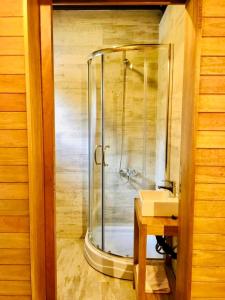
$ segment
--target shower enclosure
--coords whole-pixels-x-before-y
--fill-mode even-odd
[[[88,87],[89,109],[89,225],[86,240],[100,252],[120,257],[133,257],[133,226],[134,198],[138,196],[138,189],[155,189],[157,183],[166,178],[166,174],[168,135],[168,126],[171,61],[171,47],[167,45],[146,45],[133,45],[100,50],[92,53],[88,61]],[[154,241],[150,240],[149,245],[151,256],[154,255]]]

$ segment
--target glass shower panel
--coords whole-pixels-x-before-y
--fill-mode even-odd
[[[168,123],[170,110],[168,106],[169,101],[170,71],[170,47],[166,45],[149,45],[145,46],[124,47],[117,49],[108,49],[94,53],[93,59],[89,61],[89,192],[89,239],[97,247],[106,252],[121,256],[133,256],[133,224],[134,198],[138,196],[138,191],[142,189],[155,189],[160,182],[166,178],[166,167],[169,163],[168,153],[169,137],[169,130]],[[155,237],[150,237],[148,241],[147,257],[160,258],[159,254],[154,251]]]
[[[157,118],[158,86],[159,59],[163,67],[165,83],[163,87],[168,86],[168,47],[165,48],[165,54],[161,54],[160,46],[147,47],[143,49],[110,53],[104,55],[104,104],[103,113],[104,117],[103,121],[104,127],[103,133],[104,147],[103,151],[104,155],[103,173],[104,183],[103,189],[104,191],[104,251],[122,256],[133,256],[133,226],[134,198],[138,196],[139,189],[155,189],[156,185],[156,163],[157,141]],[[159,258],[159,255],[154,252],[155,237],[150,237],[148,243],[149,257]],[[168,92],[164,104],[164,110],[167,110]],[[165,144],[165,136],[162,142]]]
[[[102,220],[103,222],[102,205],[103,201],[102,200],[103,195],[102,182],[102,94],[101,90],[102,86],[102,57],[98,55],[94,60],[90,60],[88,65],[89,75],[88,81],[89,87],[89,205],[90,209],[89,214],[89,237],[93,244],[97,247],[102,249],[103,231],[103,227]]]
[[[124,256],[132,256],[133,242],[133,208],[134,199],[138,194],[138,190],[142,188],[146,183],[146,179],[143,175],[143,168],[145,168],[145,163],[143,155],[143,146],[144,102],[144,59],[145,55],[143,50],[134,50],[115,53],[105,55],[104,74],[104,137],[106,165],[104,168],[104,199],[105,251]]]
[[[126,209],[125,196],[122,200],[123,195],[121,182],[119,174],[120,165],[121,139],[122,119],[123,109],[122,105],[123,99],[123,87],[124,65],[123,60],[125,56],[123,52],[116,52],[104,55],[104,129],[103,133],[104,139],[104,168],[103,172],[104,182],[104,223],[105,235],[104,239],[105,251],[116,254],[118,253],[113,245],[115,245],[115,238],[114,233],[123,225],[129,222],[129,216],[125,216]],[[120,235],[117,235],[116,241],[120,243]]]

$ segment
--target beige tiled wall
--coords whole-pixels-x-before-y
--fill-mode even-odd
[[[169,115],[169,130],[168,161],[168,171],[167,175],[169,180],[176,182],[177,186],[177,192],[179,192],[180,176],[180,154],[181,132],[182,103],[183,89],[183,74],[184,54],[185,22],[185,5],[173,5],[168,7],[160,23],[159,32],[159,42],[164,43],[171,44],[172,48],[173,70],[172,68],[171,85]]]
[[[138,195],[138,190],[142,188],[148,188],[154,185],[155,168],[156,114],[157,88],[157,72],[158,66],[157,49],[145,49],[145,51],[139,51],[127,52],[126,56],[132,64],[133,70],[127,69],[124,129],[124,145],[121,168],[123,170],[134,170],[137,174],[129,180],[126,178],[121,178],[119,173],[121,154],[122,129],[123,85],[123,73],[124,69],[122,53],[116,54],[116,59],[115,61],[120,72],[119,81],[117,76],[110,72],[110,67],[113,55],[109,55],[108,68],[106,63],[105,70],[105,78],[107,81],[105,91],[106,106],[105,111],[105,142],[110,145],[110,149],[107,150],[109,165],[105,170],[105,180],[106,184],[105,197],[105,219],[106,225],[133,225],[133,198]]]
[[[160,43],[170,43],[172,47],[172,52],[173,66],[171,74],[172,76],[170,98],[169,111],[168,152],[168,162],[167,179],[176,183],[177,189],[177,194],[179,194],[180,180],[180,158],[181,136],[181,124],[182,110],[183,88],[183,79],[184,57],[185,26],[185,5],[173,5],[168,7],[160,23],[159,34],[159,39]],[[176,268],[176,261],[173,261],[174,271]],[[177,246],[177,241],[175,238],[173,242]]]
[[[87,219],[88,159],[87,104],[87,58],[90,53],[98,49],[120,45],[138,43],[158,43],[158,27],[161,17],[161,12],[156,10],[152,11],[115,11],[54,11],[54,18],[55,77],[56,111],[56,167],[57,171],[56,180],[57,202],[57,237],[81,237],[86,233]],[[138,103],[140,93],[137,88],[139,78],[130,83],[128,94],[130,109],[126,110],[129,115],[130,141],[134,141],[135,131],[139,136],[141,130],[137,131],[141,108]],[[125,220],[129,210],[133,214],[130,196],[119,200],[115,193],[109,202],[108,212],[116,218],[117,207],[124,207],[118,217]],[[135,143],[137,152],[143,137],[143,133]],[[108,130],[115,120],[115,114],[114,119],[109,117]],[[111,93],[111,104],[115,103],[115,94]],[[109,172],[112,181],[114,172]],[[114,133],[114,141],[118,138]],[[125,189],[123,184],[120,189]],[[110,81],[110,75],[106,77]]]

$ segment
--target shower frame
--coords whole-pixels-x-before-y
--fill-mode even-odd
[[[104,133],[103,125],[105,120],[104,113],[105,102],[104,69],[105,62],[103,57],[107,54],[118,53],[122,53],[126,56],[126,51],[143,51],[147,49],[163,47],[167,48],[168,54],[167,68],[168,78],[168,89],[166,105],[166,117],[165,140],[165,178],[167,179],[168,168],[169,138],[169,129],[170,131],[169,123],[171,89],[172,89],[171,82],[171,77],[173,69],[173,59],[172,50],[173,48],[171,44],[162,44],[151,43],[147,44],[135,44],[106,48],[95,51],[89,55],[87,63],[88,65],[88,108],[89,122],[88,120],[89,128],[89,181],[88,212],[88,223],[87,236],[88,240],[91,233],[91,225],[92,221],[91,210],[91,189],[90,185],[91,179],[91,147],[90,143],[91,137],[91,111],[90,78],[91,62],[97,57],[101,57],[101,101],[101,118],[102,122],[101,127],[101,145],[97,145],[96,144],[95,151],[96,155],[97,148],[100,146],[102,155],[101,164],[102,169],[101,196],[101,246],[97,245],[93,241],[89,241],[94,245],[92,246],[98,247],[101,251],[105,252],[105,198],[104,179],[105,157]],[[117,252],[117,254],[110,252],[110,255],[121,256]]]
[[[182,186],[184,191],[181,201],[179,212],[182,217],[182,221],[179,227],[180,248],[179,257],[180,262],[177,269],[177,282],[176,295],[177,299],[190,300],[191,294],[191,277],[192,265],[190,260],[192,255],[192,242],[191,237],[193,233],[193,208],[193,189],[194,183],[193,174],[194,170],[193,159],[193,144],[189,142],[193,140],[194,130],[189,130],[192,126],[195,115],[194,110],[196,90],[195,81],[199,73],[198,70],[193,71],[193,67],[198,59],[196,52],[198,44],[199,21],[202,17],[198,15],[199,1],[178,0],[164,1],[159,0],[139,1],[111,1],[103,0],[97,1],[55,0],[54,4],[52,0],[30,0],[27,14],[28,18],[26,32],[26,47],[29,52],[27,60],[27,68],[26,73],[29,77],[27,83],[29,94],[33,96],[36,102],[36,106],[32,105],[32,101],[28,100],[27,115],[32,114],[32,121],[27,136],[34,142],[30,150],[31,158],[40,162],[43,173],[40,173],[40,166],[31,166],[29,184],[32,188],[32,192],[29,196],[30,200],[30,210],[40,217],[31,216],[30,220],[33,236],[31,240],[31,264],[32,270],[31,277],[32,297],[41,300],[56,300],[56,245],[55,222],[55,191],[54,187],[55,175],[54,150],[55,146],[54,137],[54,85],[53,74],[52,15],[53,5],[62,6],[87,7],[94,9],[108,6],[112,8],[127,7],[136,7],[152,5],[186,4],[187,15],[194,20],[188,23],[186,31],[190,42],[185,53],[185,60],[186,64],[184,72],[186,81],[184,85],[184,94],[182,128],[183,126],[184,143],[182,153],[184,159],[188,153],[187,168],[183,178]],[[43,190],[44,197],[36,195],[38,190]],[[45,245],[45,252],[40,251],[40,243]],[[37,173],[43,178],[43,186],[41,180],[37,180]],[[39,223],[44,224],[44,230],[40,228]],[[189,84],[186,83],[191,77],[193,81]],[[41,85],[36,83],[41,81]]]

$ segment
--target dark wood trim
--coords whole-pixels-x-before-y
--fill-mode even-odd
[[[202,0],[189,0],[186,6],[186,31],[184,65],[184,82],[183,97],[182,120],[181,154],[181,196],[179,204],[178,251],[176,293],[176,300],[189,300],[193,297],[191,295],[192,281],[193,230],[194,208],[195,172],[195,144],[196,110],[196,106],[199,88],[200,61],[199,48],[199,25],[201,22],[201,16],[199,15],[200,1]]]
[[[55,220],[56,216],[55,209],[55,189],[54,191],[55,183],[55,137],[54,118],[55,114],[54,109],[54,77],[53,54],[53,41],[52,10],[52,5],[51,1],[46,1],[40,7],[41,44],[42,79],[42,92],[43,124],[44,156],[44,183],[45,205],[45,221],[46,243],[46,299],[51,300],[56,299],[57,286],[56,267],[56,237]]]
[[[118,6],[116,7],[129,5],[130,6],[150,6],[161,5],[180,4],[184,4],[187,2],[184,0],[148,0],[142,1],[144,0],[139,1],[123,0],[97,0],[99,1],[91,0],[84,1],[80,0],[75,1],[73,0],[54,0],[53,3],[54,6],[66,5],[81,6],[102,6],[102,5],[106,6],[110,5],[111,6]]]
[[[78,5],[80,6],[74,5],[54,5],[53,8],[55,10],[119,10],[159,10],[163,12],[164,13],[166,9],[167,6],[166,5],[162,5],[158,6],[158,5],[151,6],[141,5],[137,6],[131,5],[120,5],[119,7],[114,5],[108,5],[104,6],[104,5],[99,6],[87,5]]]
[[[114,6],[115,5],[121,6],[122,5],[131,5],[135,6],[144,5],[152,5],[152,6],[156,5],[160,5],[179,4],[185,4],[187,0],[143,0],[136,1],[128,0],[96,0],[88,0],[84,1],[80,0],[75,1],[73,0],[53,0],[53,5],[65,5],[84,6],[88,5],[99,6],[103,5],[105,6],[110,5]]]
[[[24,31],[26,75],[26,95],[27,117],[28,147],[28,161],[29,183],[30,239],[31,280],[32,300],[46,300],[46,285],[45,276],[46,272],[45,259],[46,259],[45,252],[45,224],[44,191],[44,171],[43,148],[43,129],[42,106],[41,66],[41,56],[40,27],[39,0],[29,0],[23,1],[24,15]]]

